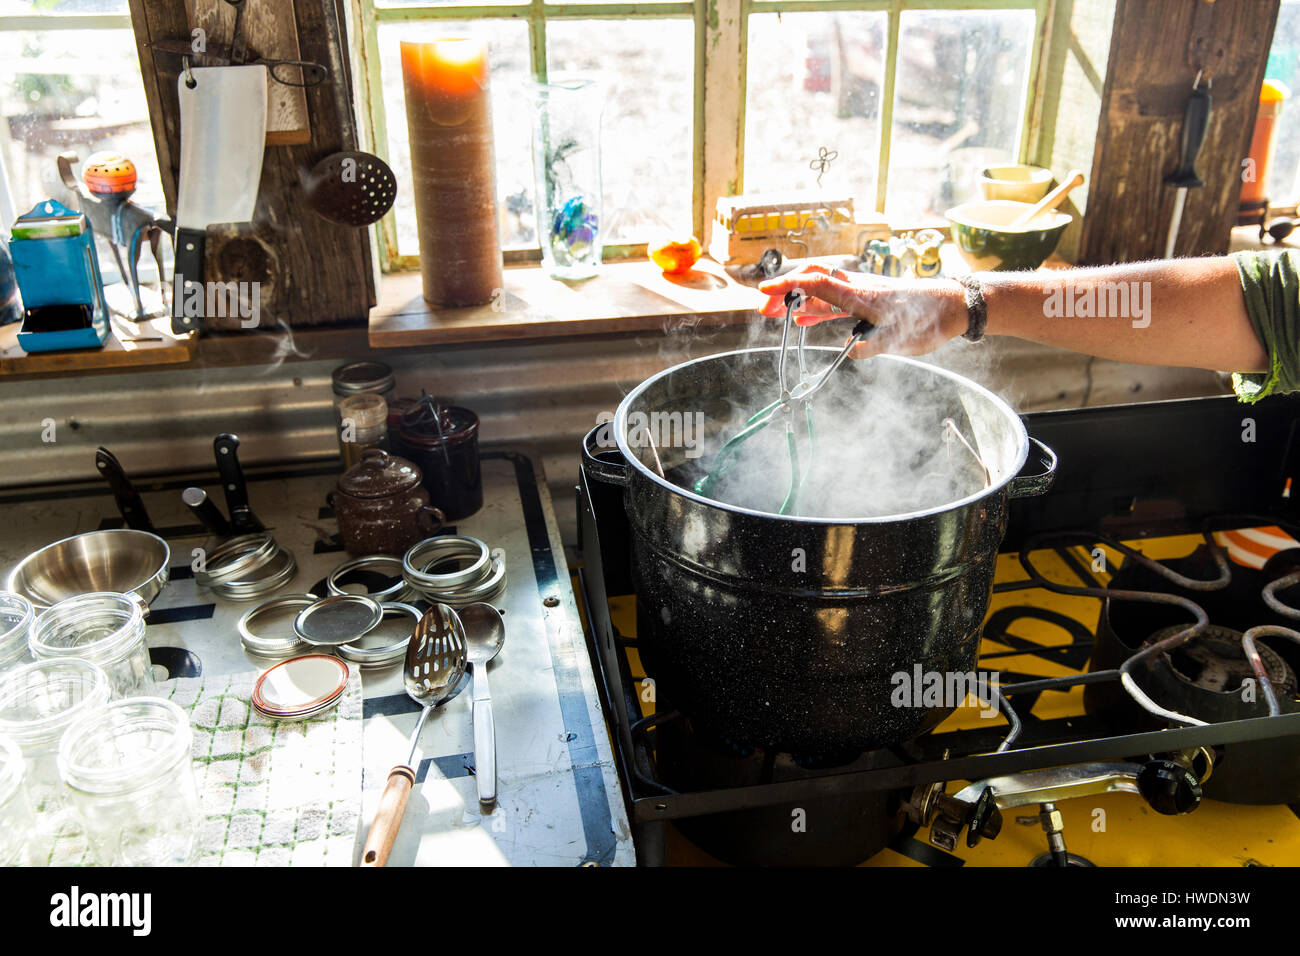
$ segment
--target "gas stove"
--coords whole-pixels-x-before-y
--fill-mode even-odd
[[[579,474],[578,506],[589,645],[614,743],[640,864],[720,861],[741,864],[1099,865],[1294,863],[1300,859],[1300,703],[1295,699],[1299,662],[1300,552],[1282,551],[1261,569],[1238,564],[1217,545],[1217,531],[1268,526],[1300,538],[1291,478],[1300,470],[1300,400],[1281,397],[1250,407],[1215,398],[1028,415],[1027,430],[1059,454],[1058,477],[1048,495],[1013,501],[976,669],[989,684],[969,687],[982,706],[962,707],[935,729],[893,747],[866,753],[778,754],[695,731],[690,717],[656,692],[653,649],[638,642],[626,520],[618,491]]]

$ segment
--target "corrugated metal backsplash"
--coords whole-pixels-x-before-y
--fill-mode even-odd
[[[213,469],[211,438],[227,430],[240,435],[242,463],[249,465],[320,459],[336,454],[330,374],[344,360],[330,359],[261,366],[187,369],[0,383],[0,486],[13,487],[94,478],[93,451],[101,444],[113,451],[133,478]],[[484,446],[523,451],[545,466],[566,542],[574,540],[573,495],[580,439],[602,412],[612,412],[628,389],[660,369],[695,356],[777,341],[776,322],[758,328],[702,329],[681,326],[653,335],[484,345],[381,355],[396,373],[399,395],[418,395],[420,388],[478,412]],[[937,355],[941,363],[998,391],[1020,411],[1184,397],[1222,392],[1222,381],[1212,373],[1122,365],[1008,340],[988,340],[977,345],[955,342]],[[821,334],[836,345],[843,329],[830,329]]]

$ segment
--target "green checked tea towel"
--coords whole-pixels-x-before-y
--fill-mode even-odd
[[[255,711],[249,703],[257,673],[178,679],[155,684],[154,695],[170,699],[188,712],[193,732],[194,768],[205,818],[196,866],[351,866],[360,810],[362,754],[362,690],[359,669],[355,667],[337,707],[304,722],[275,722]],[[54,866],[92,863],[84,835],[60,837],[49,860]]]

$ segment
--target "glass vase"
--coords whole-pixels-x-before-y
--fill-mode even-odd
[[[601,261],[603,221],[600,141],[604,94],[598,82],[588,78],[570,78],[533,86],[533,156],[537,229],[544,265],[551,276],[561,279],[583,279],[594,275]]]

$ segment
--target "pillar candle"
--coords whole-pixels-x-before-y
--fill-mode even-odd
[[[502,262],[499,241],[487,46],[473,39],[456,37],[424,43],[402,41],[401,50],[424,298],[443,307],[485,304],[497,298],[502,285]]]

